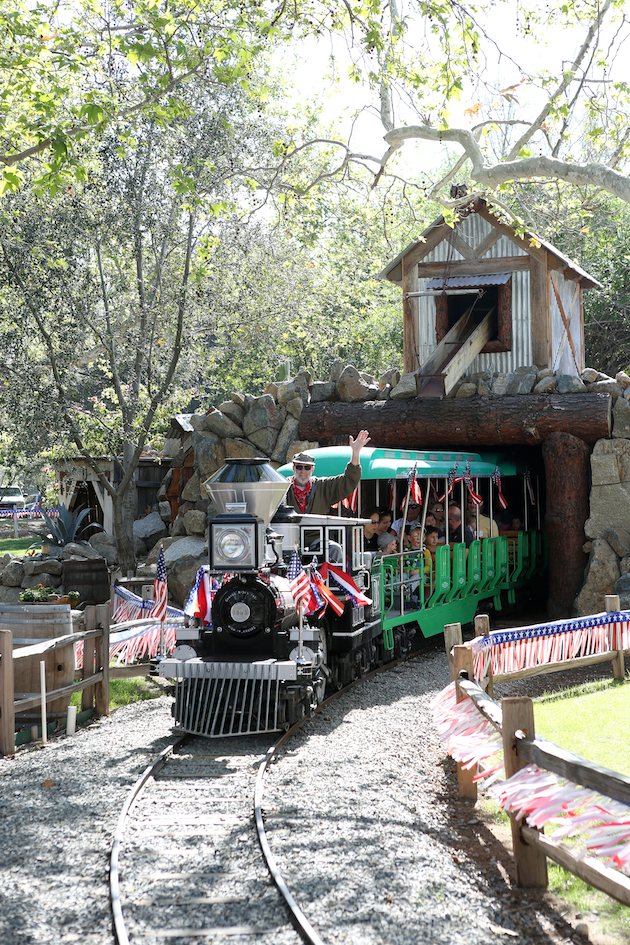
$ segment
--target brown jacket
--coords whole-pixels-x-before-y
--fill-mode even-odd
[[[305,510],[306,514],[327,514],[332,505],[350,496],[359,483],[361,476],[361,466],[349,462],[344,473],[335,477],[327,477],[319,479],[312,477],[312,486]],[[299,513],[299,509],[291,486],[288,491],[285,501],[288,506],[292,507]]]

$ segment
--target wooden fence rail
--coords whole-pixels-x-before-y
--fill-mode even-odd
[[[0,755],[13,755],[15,751],[15,716],[60,700],[68,699],[74,692],[82,691],[82,709],[94,708],[97,715],[109,715],[110,691],[109,640],[110,603],[87,607],[79,620],[80,630],[14,648],[14,640],[26,641],[22,638],[15,638],[15,631],[22,618],[31,630],[38,625],[45,631],[46,614],[33,612],[33,605],[0,607]],[[30,661],[36,662],[58,651],[65,651],[57,657],[61,661],[57,669],[74,676],[74,644],[82,640],[84,647],[82,677],[79,681],[48,690],[44,681],[44,691],[15,693],[15,672]],[[68,605],[56,605],[61,616],[67,618],[70,614]],[[72,666],[63,666],[69,659]],[[6,624],[13,625],[14,629],[9,629]]]
[[[530,763],[588,789],[594,790],[619,802],[630,805],[630,778],[589,761],[548,741],[536,740],[532,699],[524,697],[502,699],[499,705],[473,679],[471,650],[466,645],[454,645],[452,652],[452,675],[456,683],[458,702],[469,697],[484,718],[502,735],[506,779]],[[547,888],[548,883],[546,859],[550,858],[586,882],[626,905],[630,905],[630,878],[589,856],[578,857],[566,846],[554,841],[509,813],[512,834],[516,879],[518,886]],[[465,770],[458,764],[459,796],[476,799],[477,789],[472,770]]]

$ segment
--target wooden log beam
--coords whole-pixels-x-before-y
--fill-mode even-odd
[[[375,447],[418,449],[434,449],[443,447],[475,449],[485,447],[523,445],[540,445],[555,433],[567,433],[591,445],[611,433],[611,397],[600,393],[561,394],[434,399],[418,397],[406,400],[371,401],[351,404],[327,402],[310,405],[303,410],[300,420],[299,433],[300,439],[319,442],[321,446],[334,445],[342,437],[355,436],[362,429],[368,429]]]
[[[589,500],[590,450],[582,439],[567,432],[554,432],[546,439],[542,449],[547,489],[545,525],[548,543],[549,583],[547,610],[548,618],[553,620],[572,612],[573,603],[583,584],[587,557],[582,549],[585,540],[584,525],[589,514]]]

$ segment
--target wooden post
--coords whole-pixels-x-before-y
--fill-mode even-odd
[[[109,640],[110,606],[110,602],[96,606],[96,624],[103,629],[102,635],[97,639],[96,654],[97,670],[103,673],[103,680],[95,685],[95,711],[98,716],[109,716],[110,712]]]
[[[612,660],[614,679],[625,679],[625,661],[623,647],[615,652],[617,653]],[[605,595],[605,608],[607,613],[615,613],[619,612],[621,608],[620,603],[620,597],[617,595]]]
[[[95,650],[95,641],[93,637],[84,641],[82,677],[84,679],[94,674]],[[81,709],[84,711],[93,708],[94,702],[94,685],[86,686],[82,691],[81,700]],[[84,612],[85,620],[85,631],[95,629],[96,623],[96,607],[93,605],[87,605]]]
[[[451,682],[455,678],[453,664],[453,656],[452,651],[455,646],[462,644],[462,632],[460,623],[453,623],[444,625],[445,648],[448,661]]]
[[[473,667],[472,652],[469,646],[457,645],[453,649],[453,668],[457,694],[457,702],[461,702],[466,697],[457,684],[459,674],[463,669],[467,672],[469,680],[473,680]],[[473,780],[475,773],[475,767],[465,770],[458,762],[458,789],[460,797],[477,801],[477,785]]]
[[[14,704],[13,652],[13,635],[11,630],[0,630],[0,755],[11,756],[15,755],[15,727]]]
[[[46,745],[48,740],[47,735],[46,687],[46,661],[42,660],[39,664],[40,672],[40,684],[41,708],[42,744]]]
[[[474,619],[474,623],[475,637],[490,635],[490,619],[488,614],[477,614]],[[493,694],[492,665],[490,660],[488,675],[485,679],[479,681],[479,685],[483,687],[492,698]]]
[[[503,726],[503,748],[506,780],[527,764],[517,756],[515,748],[515,733],[519,730],[523,731],[530,740],[535,738],[533,703],[529,697],[502,698]],[[515,866],[516,882],[519,887],[539,887],[546,888],[548,884],[546,857],[541,851],[524,843],[521,836],[521,821],[510,814]]]

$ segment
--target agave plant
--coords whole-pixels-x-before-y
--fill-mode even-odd
[[[46,512],[40,510],[49,531],[48,538],[52,544],[62,547],[77,540],[82,532],[89,526],[101,529],[103,527],[97,523],[89,523],[80,528],[81,524],[90,511],[88,508],[76,509],[70,513],[63,502],[59,506],[59,519],[53,520]]]

